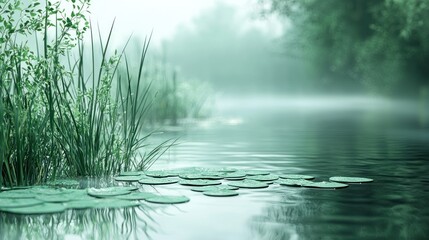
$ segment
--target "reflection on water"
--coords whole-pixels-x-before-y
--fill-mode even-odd
[[[316,176],[318,181],[325,180],[334,175],[370,177],[376,180],[372,184],[352,184],[349,188],[338,190],[323,190],[296,188],[273,185],[267,189],[255,190],[239,190],[240,196],[231,198],[209,198],[178,185],[155,188],[162,193],[179,193],[191,198],[191,202],[178,206],[163,206],[148,204],[138,208],[118,210],[100,210],[72,211],[48,217],[23,217],[0,214],[0,239],[31,239],[35,236],[45,239],[211,239],[400,239],[423,239],[429,235],[429,208],[425,205],[429,195],[429,127],[422,119],[428,112],[421,112],[421,105],[410,103],[397,103],[381,100],[370,100],[355,98],[351,100],[342,99],[317,101],[285,101],[273,99],[264,100],[242,99],[220,104],[220,117],[187,125],[182,130],[166,131],[163,137],[180,137],[181,144],[173,148],[155,164],[154,168],[205,167],[230,167],[244,169],[263,169],[275,173],[306,174]]]

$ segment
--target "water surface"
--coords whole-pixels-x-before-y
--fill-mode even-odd
[[[268,189],[252,190],[239,190],[240,195],[236,197],[222,198],[207,197],[184,186],[172,185],[143,189],[168,194],[182,194],[192,198],[189,203],[171,206],[146,203],[140,208],[117,210],[106,210],[70,211],[60,215],[39,217],[24,217],[3,215],[0,224],[0,239],[26,238],[35,233],[42,238],[51,239],[176,239],[204,240],[232,239],[423,239],[429,235],[429,209],[426,205],[429,194],[429,162],[429,126],[427,115],[418,103],[356,98],[304,99],[247,98],[219,102],[218,111],[213,119],[189,123],[179,128],[167,128],[161,138],[180,137],[180,144],[167,152],[152,168],[157,169],[188,167],[226,167],[267,170],[274,173],[306,174],[315,176],[318,181],[326,180],[332,176],[359,176],[376,179],[373,183],[352,185],[348,188],[337,190],[322,190],[287,187],[273,184]]]

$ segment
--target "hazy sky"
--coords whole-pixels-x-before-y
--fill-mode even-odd
[[[258,7],[255,0],[92,0],[91,14],[91,18],[93,22],[99,23],[101,31],[106,35],[113,20],[116,16],[116,21],[114,35],[115,45],[126,39],[131,34],[136,35],[142,38],[150,34],[153,28],[153,44],[157,45],[163,39],[171,37],[174,33],[178,26],[183,25],[190,24],[194,18],[207,9],[222,1],[237,7],[241,18],[243,18],[243,28],[253,27],[257,27],[272,35],[280,35],[281,27],[276,19],[272,18],[263,20],[258,17]]]

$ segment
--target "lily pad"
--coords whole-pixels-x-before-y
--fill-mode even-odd
[[[45,204],[40,204],[31,206],[14,208],[5,208],[1,210],[3,211],[16,214],[46,214],[57,213],[62,212],[66,210],[66,208],[63,204],[53,203],[43,203]]]
[[[245,174],[249,176],[260,175],[266,175],[270,174],[269,172],[260,170],[245,170],[242,172],[247,173]]]
[[[205,186],[216,185],[220,185],[221,183],[220,181],[214,180],[203,180],[197,179],[199,180],[183,180],[179,181],[179,184],[183,185],[192,186]]]
[[[123,176],[140,176],[144,174],[144,172],[142,171],[125,171],[127,172],[122,172],[118,175]]]
[[[183,174],[179,175],[180,178],[188,180],[199,180],[197,179],[206,180],[219,180],[224,178],[222,176],[214,175],[205,175],[202,173],[200,174]]]
[[[138,187],[134,186],[122,186],[118,187],[118,188],[129,191],[134,191],[140,189]]]
[[[304,185],[305,184],[312,184],[313,182],[303,179],[279,179],[276,181],[275,182],[281,185],[287,186],[300,187]]]
[[[38,195],[58,195],[63,194],[67,192],[67,189],[55,188],[49,187],[40,186],[36,187],[29,189],[30,192],[35,194]]]
[[[81,209],[94,208],[99,204],[100,200],[101,199],[91,198],[93,199],[89,199],[81,200],[71,201],[64,203],[64,206],[68,209]]]
[[[188,197],[184,196],[157,196],[153,197],[145,199],[145,201],[153,203],[168,204],[172,204],[185,203],[190,201],[190,199]]]
[[[130,194],[130,191],[129,191],[125,189],[121,189],[117,187],[111,187],[109,188],[100,188],[102,189],[91,188],[87,189],[88,196],[89,195],[95,197],[101,198],[117,196],[122,195]]]
[[[278,176],[281,178],[286,179],[298,179],[311,180],[315,178],[316,177],[308,175],[292,174],[283,174]]]
[[[138,176],[118,176],[114,178],[117,181],[132,182],[136,182],[143,178],[142,177],[141,175],[136,175]]]
[[[261,175],[247,176],[246,179],[260,181],[273,181],[278,179],[279,177],[276,175],[268,174],[270,175]]]
[[[269,185],[263,182],[252,180],[242,180],[244,181],[239,181],[231,183],[228,183],[229,186],[237,187],[242,188],[252,188],[250,189],[259,188],[265,188]]]
[[[14,208],[31,206],[40,204],[44,203],[41,201],[36,199],[32,199],[31,198],[27,199],[0,199],[0,208]]]
[[[222,167],[218,167],[216,168],[210,168],[210,171],[214,171],[219,172],[230,173],[235,172],[238,170],[234,168]]]
[[[316,188],[317,188],[336,189],[348,187],[348,185],[346,184],[334,182],[312,182],[308,181],[311,183],[306,183],[302,185],[303,187]]]
[[[139,183],[149,185],[155,185],[172,184],[178,182],[178,179],[170,178],[144,178],[139,180]]]
[[[241,171],[235,171],[237,172],[226,173],[222,176],[226,179],[233,178],[244,178],[247,174],[245,172]]]
[[[22,199],[34,198],[35,196],[35,194],[26,189],[24,190],[12,190],[0,192],[0,199],[5,198]]]
[[[73,195],[65,194],[61,194],[57,195],[40,195],[36,196],[36,200],[37,199],[44,202],[49,203],[61,203],[70,201],[74,199]]]
[[[135,207],[140,205],[141,204],[136,201],[123,200],[121,199],[110,198],[108,199],[104,199],[100,200],[96,206],[93,207],[95,208],[122,208]]]
[[[149,171],[145,172],[145,175],[150,177],[161,178],[170,177],[174,177],[178,176],[178,174],[172,171],[164,170],[161,170],[157,171]]]
[[[207,196],[218,197],[225,197],[236,196],[240,194],[236,191],[230,190],[215,190],[211,191],[206,191],[202,193]]]
[[[190,190],[200,192],[212,191],[227,190],[237,190],[238,188],[239,187],[235,187],[227,185],[212,185],[210,186],[206,186],[193,188]]]
[[[52,186],[69,187],[74,187],[79,186],[80,183],[78,181],[71,179],[60,179],[52,181],[51,181],[46,184]]]
[[[129,200],[143,200],[152,197],[159,196],[153,193],[145,192],[136,192],[134,193],[129,194],[125,195],[118,196],[114,197],[118,199]]]
[[[373,179],[360,177],[348,177],[337,176],[333,177],[330,177],[329,180],[331,181],[343,183],[364,183],[373,182]]]

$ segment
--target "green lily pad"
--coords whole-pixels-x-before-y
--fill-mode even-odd
[[[213,185],[209,186],[206,186],[193,188],[190,190],[200,192],[210,191],[227,190],[237,190],[238,188],[239,187],[235,187],[226,185]]]
[[[71,179],[60,179],[56,180],[47,182],[47,185],[53,186],[68,187],[74,187],[79,186],[80,183],[78,181]]]
[[[127,172],[122,172],[118,175],[123,176],[140,176],[144,174],[144,172],[142,171],[125,171]]]
[[[265,188],[269,185],[263,182],[252,180],[242,180],[244,181],[239,181],[231,183],[228,183],[229,186],[237,187],[242,188],[252,188],[250,189],[259,188]]]
[[[260,175],[266,175],[270,174],[270,173],[266,171],[256,170],[243,170],[244,173],[247,173],[245,174],[249,176]]]
[[[22,199],[34,198],[35,196],[35,194],[31,192],[27,189],[22,189],[24,190],[12,190],[1,192],[0,193],[0,199],[5,198]]]
[[[122,186],[118,187],[118,188],[129,191],[134,191],[140,189],[138,187],[134,186]]]
[[[100,203],[100,199],[92,198],[91,199],[79,200],[71,201],[64,203],[64,206],[68,209],[80,209],[95,208]]]
[[[203,194],[207,196],[218,197],[226,197],[235,196],[239,195],[239,193],[235,191],[231,190],[214,190],[212,191],[204,191]]]
[[[43,214],[49,214],[62,212],[66,210],[66,208],[63,204],[53,203],[42,203],[44,204],[40,204],[31,206],[14,208],[5,208],[1,210],[3,211],[15,214]]]
[[[294,174],[296,175],[290,174],[283,174],[278,176],[281,178],[286,179],[298,179],[311,180],[315,178],[315,177],[308,175],[304,175]]]
[[[137,176],[118,176],[114,178],[117,181],[132,182],[136,182],[143,178],[141,177],[143,176],[139,175]]]
[[[116,187],[112,187],[108,188],[100,188],[102,189],[91,188],[87,189],[87,191],[88,195],[99,198],[111,197],[115,196],[122,195],[130,194],[130,191]]]
[[[135,207],[140,205],[141,204],[136,201],[123,200],[121,199],[110,198],[108,199],[101,199],[96,206],[93,207],[96,208],[122,208]]]
[[[151,177],[159,178],[174,177],[178,176],[178,174],[172,171],[164,170],[159,170],[157,171],[149,171],[145,172],[145,175]]]
[[[279,179],[276,181],[275,182],[281,185],[286,186],[300,187],[304,185],[305,184],[312,184],[313,182],[303,179]]]
[[[224,178],[222,177],[217,175],[213,175],[195,174],[182,174],[178,176],[180,177],[180,178],[188,180],[199,180],[197,179],[206,180],[219,180]]]
[[[335,189],[344,188],[349,186],[346,184],[334,182],[309,182],[311,183],[306,183],[302,185],[303,187],[316,188],[320,188]]]
[[[65,194],[60,194],[56,195],[40,195],[36,196],[36,200],[37,199],[44,202],[49,203],[61,203],[70,201],[74,199],[73,195]]]
[[[30,192],[35,194],[38,195],[58,195],[63,194],[67,192],[67,189],[56,188],[41,186],[42,187],[38,187],[40,186],[29,189]]]
[[[125,195],[118,196],[114,197],[118,199],[129,200],[143,200],[152,197],[159,196],[153,193],[145,192],[136,192],[134,193],[129,194]]]
[[[195,180],[183,180],[179,181],[179,184],[189,186],[205,186],[216,185],[220,185],[221,183],[220,181],[214,180],[202,180],[199,179]]]
[[[330,177],[329,180],[331,181],[345,183],[366,183],[373,182],[373,179],[360,177],[348,177],[337,176],[333,177]]]
[[[168,204],[172,204],[185,203],[190,201],[190,199],[188,197],[184,196],[157,196],[153,197],[145,199],[145,201],[153,203]]]
[[[233,178],[244,178],[247,174],[245,172],[241,171],[235,171],[237,172],[226,173],[222,176],[226,179]]]
[[[209,171],[221,172],[228,173],[236,172],[238,170],[234,168],[223,167],[219,167],[221,168],[210,168]]]
[[[149,185],[155,185],[172,184],[178,182],[178,179],[170,178],[144,178],[139,180],[139,183]]]
[[[268,174],[270,175],[259,175],[247,176],[246,179],[260,181],[273,181],[278,179],[279,177],[276,175]]]
[[[44,203],[42,201],[35,199],[30,198],[28,199],[0,199],[0,208],[14,208],[31,206],[40,204]]]

